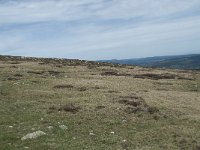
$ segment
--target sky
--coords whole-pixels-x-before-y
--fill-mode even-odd
[[[139,58],[144,57],[168,55],[193,54],[197,53],[200,54],[200,0],[41,0],[0,0],[0,55],[14,55],[23,56],[46,57],[94,60],[113,59]]]

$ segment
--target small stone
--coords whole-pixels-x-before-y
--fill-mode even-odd
[[[9,126],[9,128],[13,128],[13,126]]]
[[[111,132],[109,133],[114,134],[116,132]]]
[[[59,125],[59,129],[60,128],[63,130],[67,130],[69,128],[67,126],[63,125]]]
[[[48,126],[47,128],[50,130],[54,129],[53,128],[53,126]]]
[[[37,132],[30,133],[21,138],[22,141],[29,139],[34,139],[44,135],[45,135],[47,134],[42,131],[35,131]]]
[[[94,136],[95,134],[91,132],[92,133],[89,133],[90,136]]]

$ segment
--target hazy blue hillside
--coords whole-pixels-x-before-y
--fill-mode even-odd
[[[200,69],[200,54],[195,54],[191,55],[187,55],[171,56],[162,56],[152,57],[136,59],[132,59],[116,60],[101,60],[104,62],[109,62],[123,64],[135,65],[149,67],[167,68],[185,69]]]

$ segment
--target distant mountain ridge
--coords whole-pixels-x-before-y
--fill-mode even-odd
[[[107,62],[121,64],[134,65],[146,67],[160,68],[164,68],[181,69],[191,69],[200,70],[200,54],[193,54],[189,55],[185,55],[169,56],[161,56],[142,58],[133,59],[129,59],[115,60],[117,59],[109,60],[101,60],[101,62]]]

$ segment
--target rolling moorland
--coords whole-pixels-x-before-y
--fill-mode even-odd
[[[158,150],[162,149],[167,150],[200,150],[200,72],[196,70],[156,69],[133,66],[106,63],[75,60],[59,59],[31,58],[4,56],[0,56],[0,149],[5,150],[25,149],[36,150],[53,150],[57,149],[82,150]]]
[[[179,69],[185,69],[200,70],[200,54],[193,54],[191,55],[187,55],[169,56],[160,56],[144,58],[134,59],[115,60],[103,60],[99,62],[106,62],[122,64],[135,65],[144,67],[161,68]]]

